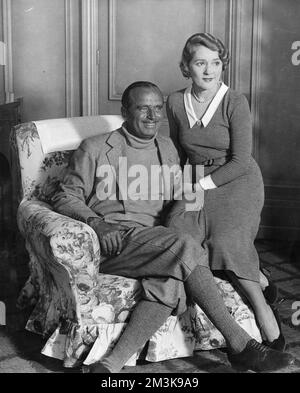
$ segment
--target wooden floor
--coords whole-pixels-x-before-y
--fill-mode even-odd
[[[256,243],[262,264],[271,272],[273,281],[277,284],[280,293],[279,308],[283,324],[283,329],[288,345],[287,350],[299,359],[299,364],[291,368],[279,371],[285,373],[300,373],[300,251],[299,245],[282,242],[260,241]],[[26,315],[21,315],[16,313],[10,322],[18,321],[13,327],[0,327],[0,373],[79,373],[81,370],[67,369],[63,368],[60,361],[46,357],[39,353],[43,345],[43,340],[38,336],[25,331],[21,325],[25,323]],[[225,350],[215,350],[211,351],[197,351],[193,357],[178,359],[155,363],[142,363],[134,367],[127,367],[122,370],[122,374],[179,373],[234,373],[238,372],[230,367]],[[16,250],[5,250],[2,245],[1,261],[2,267],[7,263],[12,263],[16,270],[14,274],[18,275],[17,262],[12,260]],[[20,267],[24,261],[19,261]],[[11,296],[11,301],[15,298]]]

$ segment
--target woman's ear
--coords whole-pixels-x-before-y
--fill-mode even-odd
[[[184,70],[185,76],[186,79],[190,79],[191,78],[191,74],[189,68],[186,66]]]

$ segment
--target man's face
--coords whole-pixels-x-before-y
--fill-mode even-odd
[[[122,114],[126,121],[126,127],[128,132],[137,137],[143,139],[149,139],[156,135],[160,127],[163,116],[163,99],[160,93],[154,88],[137,87],[130,92],[130,104],[128,109],[122,107]]]

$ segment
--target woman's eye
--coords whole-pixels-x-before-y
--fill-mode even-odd
[[[203,66],[206,64],[203,62],[197,62],[196,65],[199,66]]]

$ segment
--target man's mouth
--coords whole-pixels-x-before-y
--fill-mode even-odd
[[[206,82],[210,82],[214,80],[216,78],[201,78]]]
[[[157,123],[158,122],[144,122],[145,127],[150,128],[155,128]]]

